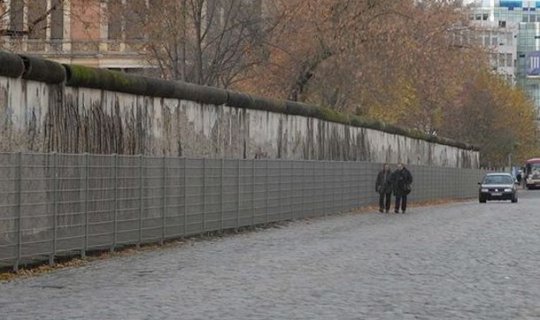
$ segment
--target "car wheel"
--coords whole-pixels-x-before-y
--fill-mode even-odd
[[[486,199],[482,197],[479,197],[479,202],[482,203],[486,203]]]
[[[511,200],[512,203],[517,203],[518,201],[518,200],[517,196],[514,196]]]

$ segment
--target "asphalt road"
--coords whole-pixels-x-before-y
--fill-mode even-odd
[[[11,319],[491,319],[540,319],[540,190],[534,191],[521,191],[519,203],[493,202],[483,204],[473,201],[434,207],[410,208],[408,214],[350,214],[290,223],[283,227],[202,241],[194,241],[187,245],[95,262],[83,267],[60,270],[47,275],[0,284],[0,319]]]

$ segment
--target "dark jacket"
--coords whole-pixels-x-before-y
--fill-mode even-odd
[[[376,181],[375,190],[375,191],[381,194],[385,193],[387,194],[392,192],[392,171],[390,170],[386,171],[383,169],[378,173]]]
[[[393,191],[396,196],[401,196],[406,195],[410,192],[410,186],[413,181],[412,175],[409,170],[404,167],[402,170],[395,170],[392,175],[392,179]],[[409,188],[407,191],[407,186],[409,186]]]

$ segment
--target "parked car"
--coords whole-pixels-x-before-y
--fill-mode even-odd
[[[488,200],[510,200],[514,203],[518,202],[517,188],[515,184],[515,179],[511,174],[507,173],[488,173],[483,178],[482,182],[479,182],[480,187],[479,190],[479,202],[484,203]]]

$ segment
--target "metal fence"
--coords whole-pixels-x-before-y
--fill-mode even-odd
[[[113,250],[124,245],[162,242],[168,239],[277,221],[333,214],[376,203],[378,198],[374,190],[374,181],[382,164],[362,162],[265,160],[197,159],[110,155],[70,154],[33,154],[11,153],[0,155],[0,266],[12,266],[17,269],[19,264],[49,259],[51,264],[57,256],[80,254],[84,256],[87,250],[102,249]],[[414,178],[411,201],[445,198],[466,198],[476,195],[477,182],[482,174],[481,170],[418,166],[409,166]]]

